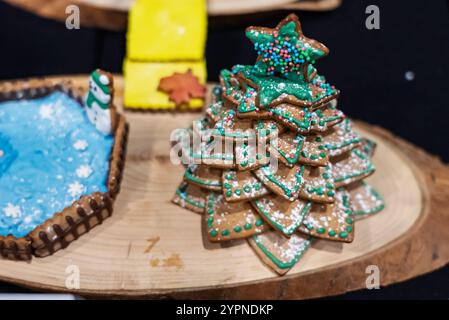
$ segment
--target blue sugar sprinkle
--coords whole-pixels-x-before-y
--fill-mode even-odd
[[[113,136],[103,136],[88,120],[83,108],[73,99],[61,92],[56,92],[44,98],[0,103],[0,235],[12,234],[17,237],[24,236],[56,213],[61,211],[83,195],[107,191],[106,185],[109,168],[109,159],[113,144]]]

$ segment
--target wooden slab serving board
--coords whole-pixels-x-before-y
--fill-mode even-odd
[[[75,293],[83,296],[200,298],[306,298],[337,294],[364,287],[367,275],[365,271],[370,264],[379,266],[381,284],[386,285],[413,277],[442,266],[449,261],[449,234],[447,205],[449,201],[449,170],[436,158],[379,128],[357,122],[356,129],[379,144],[373,161],[378,171],[367,180],[385,197],[386,209],[379,214],[356,223],[355,240],[352,244],[339,244],[322,240],[316,241],[300,262],[285,277],[279,277],[264,266],[244,241],[237,241],[231,245],[210,244],[202,232],[201,216],[171,204],[170,200],[183,174],[183,167],[173,165],[169,158],[169,137],[172,130],[188,126],[200,114],[141,113],[127,112],[126,116],[131,126],[126,167],[121,191],[112,217],[64,250],[46,258],[35,258],[29,263],[0,260],[0,279],[36,289]],[[69,289],[65,286],[70,271],[70,266],[78,266],[80,274],[80,289]],[[117,104],[121,105],[123,79],[116,77]],[[70,77],[81,86],[87,86],[87,77]]]
[[[125,30],[127,26],[127,20],[128,12],[135,0],[31,0],[4,0],[4,1],[40,16],[64,22],[67,17],[66,8],[70,5],[77,5],[80,10],[80,19],[82,27],[95,27],[113,30]],[[335,9],[341,5],[342,0],[233,0],[207,0],[207,7],[209,16],[221,16],[251,14],[270,11],[283,10],[327,11]]]

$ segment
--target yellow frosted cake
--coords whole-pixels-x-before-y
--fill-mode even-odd
[[[127,56],[124,62],[125,88],[124,104],[126,108],[146,110],[161,110],[174,109],[181,107],[171,99],[169,94],[160,90],[159,85],[161,79],[176,74],[184,74],[191,70],[192,74],[203,86],[206,81],[206,70],[204,52],[207,28],[206,0],[137,0],[130,12],[127,39]],[[187,102],[183,102],[182,109],[201,109],[203,105],[203,99],[194,97]]]
[[[169,96],[165,93],[158,90],[159,83],[162,78],[170,76],[176,72],[184,73],[191,69],[193,73],[201,83],[205,83],[206,75],[206,69],[204,60],[197,62],[137,62],[125,60],[124,71],[126,81],[125,100],[125,105],[128,107],[143,109],[149,108],[156,109],[176,109],[176,104],[172,101],[170,101]],[[187,107],[193,109],[201,109],[203,105],[203,99],[191,99]]]

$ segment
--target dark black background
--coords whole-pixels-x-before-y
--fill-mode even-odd
[[[305,34],[326,44],[331,50],[330,55],[317,63],[318,70],[333,84],[342,91],[339,106],[349,115],[384,127],[430,152],[440,156],[445,162],[449,161],[449,104],[447,100],[449,80],[449,0],[404,0],[364,1],[344,0],[342,6],[335,11],[319,13],[309,12],[298,12]],[[98,67],[115,72],[121,72],[126,45],[126,33],[84,28],[68,31],[63,23],[43,19],[0,2],[0,79],[18,78],[53,74],[86,73]],[[251,44],[245,39],[244,30],[247,25],[259,25],[272,27],[288,13],[285,12],[268,13],[227,18],[210,18],[206,53],[209,81],[216,81],[220,69],[229,68],[235,64],[251,64],[255,57]],[[362,291],[347,294],[338,298],[449,298],[449,266],[440,270],[407,282],[378,290]],[[380,30],[368,30],[365,26],[365,7],[375,3],[380,9]],[[25,291],[20,288],[0,283],[0,291]],[[410,81],[405,78],[405,72],[413,71],[414,79]]]

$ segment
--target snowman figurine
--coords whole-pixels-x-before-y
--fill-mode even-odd
[[[89,81],[89,91],[85,100],[86,112],[89,119],[99,132],[105,135],[109,135],[112,134],[114,128],[113,124],[115,116],[115,109],[112,103],[113,97],[113,79],[111,74],[98,69],[91,73]]]

